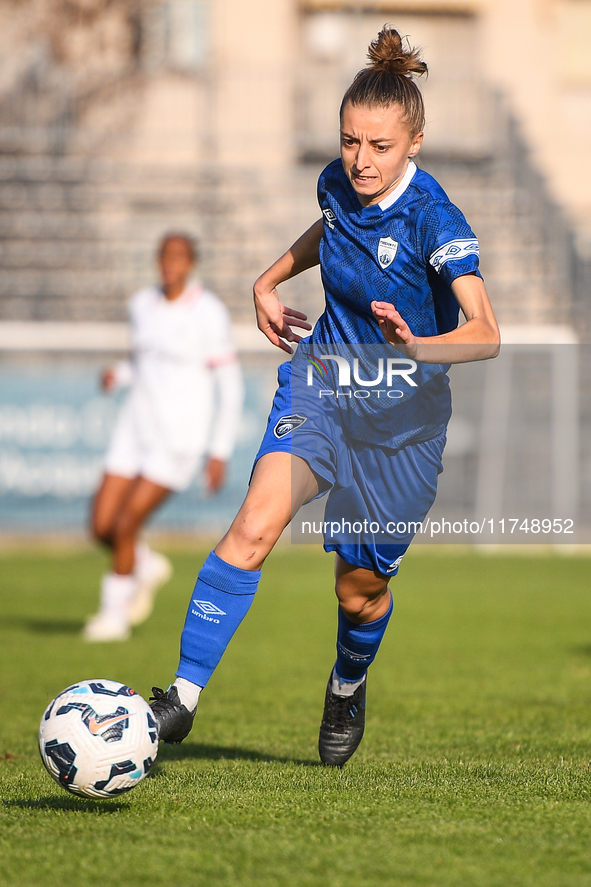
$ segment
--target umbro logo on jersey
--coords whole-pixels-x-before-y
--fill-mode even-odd
[[[398,248],[398,243],[388,236],[379,240],[377,255],[380,266],[384,269],[390,266],[393,262],[396,256]]]
[[[275,437],[280,439],[301,426],[307,421],[308,418],[295,414],[293,415],[285,416],[278,420],[273,431]]]
[[[479,246],[478,241],[474,238],[463,238],[450,241],[440,247],[430,256],[429,261],[434,269],[439,272],[442,266],[449,261],[460,261],[472,254],[479,255]]]
[[[208,615],[226,615],[225,611],[223,611],[211,602],[209,601],[199,600],[193,599],[193,603],[204,613]]]
[[[323,210],[323,214],[330,229],[334,229],[336,225],[332,224],[336,221],[336,216],[334,212],[329,208]]]

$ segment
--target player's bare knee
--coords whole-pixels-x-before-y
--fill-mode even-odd
[[[375,582],[369,582],[362,587],[357,587],[346,577],[336,580],[335,590],[341,609],[346,616],[353,621],[363,620],[369,610],[373,609],[378,601],[382,599],[384,595],[389,593],[386,581],[376,578]]]
[[[265,559],[275,544],[281,532],[277,527],[262,514],[253,514],[234,522],[228,534],[232,542],[241,552],[246,562],[260,563]]]
[[[113,543],[113,537],[112,533],[108,532],[103,532],[91,527],[90,535],[92,540],[99,543],[109,546]]]
[[[136,535],[139,529],[141,522],[136,514],[132,512],[127,512],[123,511],[118,517],[112,531],[112,540],[115,545],[120,542]]]
[[[345,596],[341,597],[337,594],[340,607],[343,612],[350,620],[355,622],[362,618],[365,609],[368,603],[368,599],[364,597],[357,597]]]
[[[93,515],[89,527],[91,538],[96,541],[108,545],[112,543],[113,529],[112,524],[94,516]]]
[[[241,553],[246,562],[260,563],[264,560],[271,550],[276,540],[272,534],[267,532],[264,528],[247,527],[242,525],[231,529],[229,535],[233,543]]]
[[[345,616],[351,621],[355,623],[365,623],[379,617],[376,614],[376,608],[379,607],[381,599],[384,595],[379,595],[370,598],[366,597],[353,598],[349,598],[342,601],[339,600],[340,607]]]

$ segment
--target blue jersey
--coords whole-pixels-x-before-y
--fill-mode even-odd
[[[405,320],[415,336],[434,336],[455,329],[458,322],[458,305],[450,287],[456,277],[478,271],[478,242],[460,210],[452,203],[434,178],[411,162],[398,188],[380,204],[363,207],[343,169],[341,160],[335,160],[322,172],[318,185],[318,198],[325,222],[320,251],[322,279],[326,295],[326,307],[311,336],[311,341],[318,344],[341,343],[385,343],[369,306],[373,300],[392,302]]]
[[[402,355],[385,342],[369,304],[375,300],[393,303],[416,336],[435,336],[457,328],[459,307],[450,286],[457,277],[478,271],[478,241],[464,217],[432,176],[416,167],[412,160],[399,186],[379,204],[362,207],[339,159],[328,165],[319,178],[318,199],[324,218],[324,232],[320,247],[321,274],[326,296],[325,308],[293,369],[296,376],[303,377],[303,358],[316,357],[361,346],[358,369],[367,364],[359,378],[375,379],[378,354]],[[414,372],[415,386],[400,385],[401,396],[397,399],[366,397],[339,396],[337,406],[353,438],[394,448],[436,437],[444,430],[451,413],[451,400],[445,366],[421,363]],[[326,371],[325,388],[338,385],[335,363],[321,362]]]

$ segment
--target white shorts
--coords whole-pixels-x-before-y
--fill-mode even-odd
[[[169,446],[155,434],[148,436],[142,433],[139,423],[135,420],[132,409],[126,403],[120,412],[113,436],[105,458],[105,469],[106,473],[127,478],[142,477],[170,490],[179,492],[188,488],[203,458],[202,450],[191,452],[173,452]]]

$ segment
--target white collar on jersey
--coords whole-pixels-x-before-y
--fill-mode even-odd
[[[407,188],[411,181],[417,169],[416,164],[411,160],[403,177],[398,186],[380,202],[378,204],[383,211],[391,207],[401,196]]]

